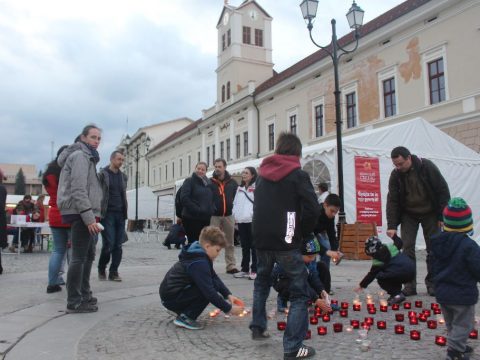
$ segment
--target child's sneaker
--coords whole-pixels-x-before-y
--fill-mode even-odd
[[[399,304],[403,302],[406,298],[404,294],[402,293],[400,293],[392,297],[390,297],[387,301],[388,305],[397,304]]]
[[[469,354],[467,353],[463,353],[453,349],[448,349],[447,351],[447,355],[446,360],[469,360],[470,358]]]
[[[191,330],[199,330],[203,329],[203,326],[198,323],[197,321],[190,318],[184,314],[180,314],[173,322],[176,326],[185,328]]]
[[[234,278],[248,278],[249,275],[248,272],[240,271],[238,272],[237,272],[233,274]]]
[[[302,359],[309,358],[315,355],[315,351],[316,350],[311,347],[304,345],[302,345],[298,350],[290,353],[284,353],[284,359]]]

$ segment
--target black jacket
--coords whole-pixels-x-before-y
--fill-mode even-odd
[[[331,250],[338,251],[339,246],[335,230],[335,218],[328,218],[325,213],[325,210],[321,204],[320,206],[320,213],[314,232],[316,234],[326,233],[331,246]]]
[[[180,197],[182,205],[183,205],[181,218],[185,218],[203,220],[208,220],[212,216],[214,211],[213,196],[212,190],[210,186],[210,181],[209,179],[205,185],[203,180],[197,175],[194,172],[191,177],[186,179],[181,187],[181,193]]]
[[[459,305],[472,305],[477,303],[479,294],[477,284],[480,280],[480,248],[475,241],[471,239],[464,233],[450,232],[443,232],[436,235],[431,238],[431,246],[433,279],[435,286],[435,295],[437,300],[440,304]]]
[[[236,193],[238,185],[236,181],[235,181],[226,170],[223,181],[219,180],[215,173],[211,179],[211,185],[215,207],[214,216],[228,216],[232,215],[233,203]]]
[[[440,222],[442,219],[442,213],[444,208],[450,199],[450,194],[448,185],[437,166],[430,160],[411,155],[412,161],[412,165],[418,174],[426,189],[433,208]],[[406,192],[405,185],[405,174],[395,169],[394,169],[390,176],[386,210],[388,229],[396,229],[401,222],[402,214],[405,210],[405,196]]]
[[[108,166],[102,168],[98,174],[99,179],[102,187],[103,194],[101,206],[101,216],[103,219],[106,215],[108,206],[109,196],[109,190],[110,184]],[[128,217],[128,208],[127,197],[126,193],[128,177],[126,174],[119,170],[121,174],[122,183],[122,187],[123,195],[122,193],[123,209],[123,214],[125,219],[129,218]]]
[[[302,238],[310,235],[313,231],[319,215],[320,209],[314,189],[309,176],[305,171],[301,170],[298,156],[280,155],[274,155],[264,159],[259,170],[259,177],[256,183],[255,197],[253,213],[252,229],[255,249],[282,251],[301,248]]]

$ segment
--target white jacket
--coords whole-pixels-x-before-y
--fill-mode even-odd
[[[245,186],[237,188],[237,192],[234,199],[233,208],[232,213],[235,219],[236,223],[251,223],[253,215],[253,206],[255,185],[254,183],[247,188]]]

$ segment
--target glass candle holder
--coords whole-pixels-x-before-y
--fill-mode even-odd
[[[349,325],[346,325],[345,328],[345,332],[350,333],[353,331],[353,326]]]
[[[425,309],[421,312],[427,317],[430,317],[431,315],[431,310]]]
[[[410,333],[410,339],[413,340],[418,341],[419,339],[420,341],[421,335],[420,331],[416,330],[411,330]]]
[[[386,329],[386,321],[380,320],[378,321],[377,322],[377,328],[382,330]]]
[[[349,307],[349,303],[347,302],[341,302],[341,309],[348,309]]]
[[[359,337],[361,340],[366,339],[368,334],[368,330],[366,329],[359,329],[358,332]]]
[[[277,329],[280,331],[284,331],[286,328],[287,323],[284,321],[278,321],[277,324]]]
[[[360,347],[361,351],[366,352],[370,349],[371,341],[372,340],[365,339],[361,341]]]
[[[422,308],[423,306],[423,302],[419,300],[415,301],[415,307],[418,308]]]
[[[334,323],[333,325],[333,329],[335,333],[338,333],[343,331],[343,324],[341,323]]]
[[[400,306],[399,304],[392,304],[392,310],[397,310],[395,311],[399,310]]]
[[[322,318],[323,322],[330,322],[330,315],[328,314],[324,314]]]
[[[478,339],[478,331],[479,330],[476,329],[472,330],[469,334],[469,338],[472,339]]]
[[[336,305],[338,305],[338,300],[336,300],[332,299],[331,302],[331,304]]]
[[[368,330],[370,329],[370,324],[368,322],[364,321],[365,322],[361,322],[360,325],[361,328]]]
[[[374,321],[374,318],[372,317],[365,317],[364,321],[370,326],[373,325]]]
[[[418,317],[418,320],[421,322],[425,322],[427,321],[427,317],[426,315],[422,313],[422,315],[421,313]]]
[[[316,317],[320,317],[322,314],[321,310],[322,309],[319,308],[315,309],[315,315]]]
[[[358,329],[360,326],[360,321],[358,320],[351,320],[350,322],[351,326],[355,329]]]
[[[374,315],[372,314],[376,314],[376,308],[374,307],[372,307],[368,309],[368,313]]]
[[[404,302],[403,305],[404,309],[411,309],[411,303],[409,302]]]
[[[395,325],[394,330],[395,334],[404,334],[405,330],[405,329],[403,325]]]
[[[412,325],[418,325],[418,319],[415,317],[410,317],[409,320],[409,324]]]
[[[410,311],[409,310],[408,315],[409,318],[414,317],[416,318],[417,317],[417,313],[414,311]]]
[[[353,304],[353,310],[356,311],[361,311],[361,305],[359,304]]]
[[[428,320],[427,323],[427,327],[430,329],[436,329],[437,327],[437,321],[435,320]]]
[[[438,336],[435,336],[435,344],[439,345],[440,346],[446,346],[447,341],[446,337],[440,335],[436,335]]]
[[[404,314],[402,313],[399,313],[395,314],[395,320],[398,322],[403,322],[404,320]]]
[[[442,325],[445,324],[445,320],[443,316],[444,315],[437,315],[437,320],[438,324]]]
[[[310,316],[310,324],[314,325],[318,324],[318,318],[316,316],[312,316],[311,318]]]
[[[341,317],[348,317],[348,310],[340,310],[339,313]]]
[[[431,303],[431,310],[434,310],[440,308],[439,304],[437,303]]]
[[[311,339],[311,331],[312,330],[308,329],[305,335],[305,339],[304,337],[305,340]]]
[[[380,305],[380,311],[383,312],[387,312],[388,310],[388,305]]]
[[[321,336],[323,336],[327,334],[327,327],[323,326],[318,326],[317,329],[317,334]]]
[[[442,313],[441,309],[439,308],[435,308],[437,309],[433,309],[433,313],[436,315],[438,315]]]

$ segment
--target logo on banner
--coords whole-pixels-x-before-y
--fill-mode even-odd
[[[355,156],[356,202],[356,215],[357,222],[366,223],[375,222],[378,227],[382,226],[382,215],[381,194],[380,179],[379,158]]]

